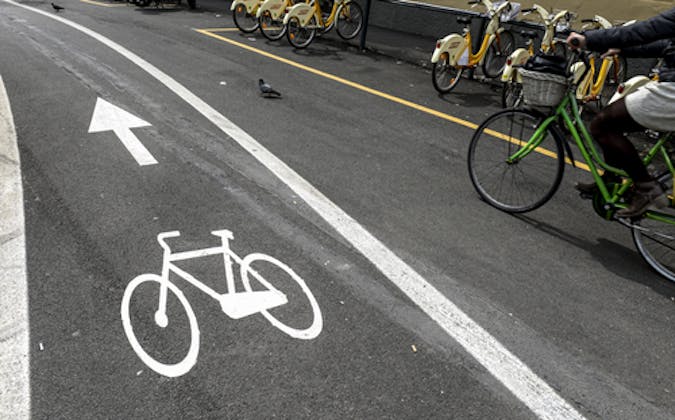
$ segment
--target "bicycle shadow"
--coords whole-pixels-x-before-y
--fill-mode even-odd
[[[647,286],[655,292],[669,299],[675,295],[675,284],[669,281],[652,271],[636,250],[605,238],[599,238],[594,242],[572,235],[557,227],[543,221],[535,219],[529,216],[514,214],[513,216],[540,231],[562,240],[576,247],[587,251],[609,271],[618,276],[627,280]]]

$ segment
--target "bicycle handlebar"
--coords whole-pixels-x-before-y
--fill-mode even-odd
[[[169,231],[167,232],[163,232],[159,234],[158,233],[157,239],[159,243],[162,248],[169,249],[168,245],[166,244],[165,240],[169,238],[181,236],[179,231]]]

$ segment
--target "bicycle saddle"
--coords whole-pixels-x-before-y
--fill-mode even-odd
[[[538,38],[538,33],[534,31],[526,31],[524,30],[520,32],[521,36],[525,38],[532,39]]]
[[[465,24],[467,25],[471,24],[472,18],[468,16],[458,16],[457,18],[457,22],[461,24]]]

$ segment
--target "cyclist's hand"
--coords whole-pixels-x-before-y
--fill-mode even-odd
[[[570,48],[574,50],[581,48],[584,48],[586,44],[586,38],[585,36],[575,32],[572,32],[568,37],[566,41]]]
[[[603,54],[602,53],[601,58],[605,58],[605,57],[617,55],[621,53],[621,50],[617,48],[611,48]]]

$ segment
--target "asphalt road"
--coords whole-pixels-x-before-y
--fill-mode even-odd
[[[519,419],[543,416],[522,396],[433,318],[434,303],[424,308],[340,229],[347,221],[327,218],[251,153],[167,85],[118,52],[62,22],[0,0],[0,69],[13,111],[23,176],[30,330],[30,405],[33,418],[452,418]],[[560,191],[545,207],[518,218],[496,211],[478,198],[468,179],[465,156],[473,125],[498,109],[500,91],[486,84],[464,80],[453,95],[436,96],[427,71],[386,57],[360,52],[327,36],[303,51],[231,30],[199,32],[194,29],[233,28],[228,2],[200,1],[196,11],[178,8],[140,10],[118,4],[65,1],[59,16],[113,40],[176,81],[279,159],[356,221],[519,360],[575,413],[588,418],[675,418],[675,287],[652,272],[635,252],[628,229],[603,221],[573,192],[572,183],[589,175],[568,166]],[[231,249],[239,256],[263,252],[283,262],[304,280],[306,290],[266,262],[253,263],[288,299],[288,304],[270,310],[270,314],[295,331],[309,329],[318,315],[323,323],[315,338],[304,339],[277,327],[258,312],[235,320],[223,313],[220,303],[174,274],[170,277],[193,309],[200,333],[190,332],[189,317],[182,314],[162,330],[152,322],[158,294],[153,282],[141,284],[130,301],[131,323],[144,348],[165,364],[178,363],[199,334],[199,356],[185,373],[173,378],[150,368],[133,349],[123,327],[121,309],[126,286],[141,273],[162,274],[162,249],[156,240],[159,233],[179,230],[182,236],[166,240],[175,252],[217,247],[221,242],[211,231],[232,230]],[[113,131],[89,133],[93,112],[99,98],[149,123],[131,130],[158,163],[140,166]],[[214,255],[175,263],[221,294],[226,288],[222,256]],[[281,99],[262,99],[256,85],[262,77],[283,94]],[[169,290],[169,316],[182,308],[173,288]],[[29,1],[21,3],[54,14],[48,2]],[[315,298],[321,315],[312,310],[310,294]]]

